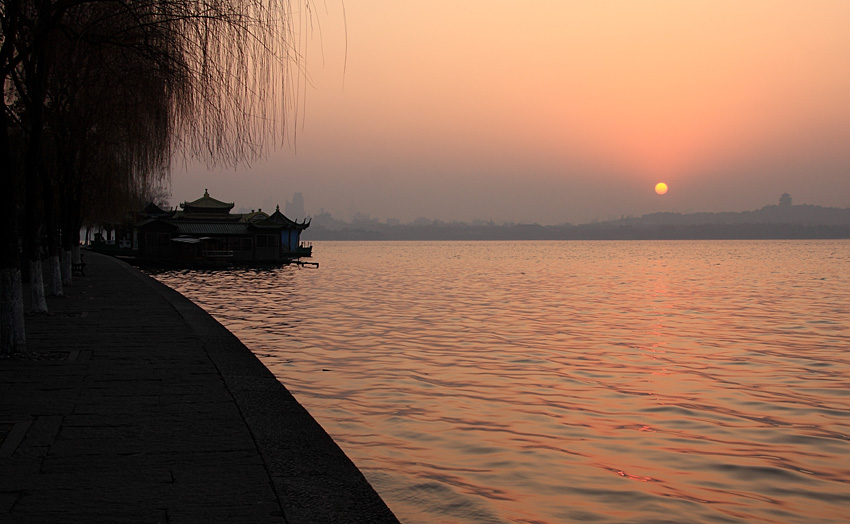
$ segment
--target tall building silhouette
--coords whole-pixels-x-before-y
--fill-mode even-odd
[[[284,214],[289,218],[294,220],[307,218],[304,206],[304,199],[301,192],[297,192],[293,194],[293,199],[291,202],[287,200],[285,205]]]

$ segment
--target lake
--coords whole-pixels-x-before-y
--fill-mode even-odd
[[[829,241],[428,242],[314,242],[314,269],[291,266],[271,270],[175,271],[154,275],[207,310],[254,351],[349,455],[403,523],[825,523],[850,522],[850,240]]]

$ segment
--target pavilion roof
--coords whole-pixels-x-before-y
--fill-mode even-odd
[[[210,223],[176,222],[179,234],[184,235],[214,236],[237,235],[248,235],[248,224],[236,222]]]
[[[164,210],[157,205],[153,202],[148,202],[143,209],[141,215],[148,217],[158,217],[169,216],[173,214],[173,212]]]
[[[227,203],[213,198],[209,196],[208,190],[205,189],[204,195],[200,198],[194,201],[181,203],[180,205],[184,210],[192,212],[221,212],[225,211],[229,212],[234,207],[234,203]]]
[[[280,212],[278,205],[276,211],[269,217],[268,221],[291,228],[298,229],[305,229],[309,226],[309,222],[305,219],[303,223],[299,223],[290,219]]]

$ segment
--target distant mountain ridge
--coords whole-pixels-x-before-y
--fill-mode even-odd
[[[312,228],[303,236],[310,240],[598,240],[637,240],[660,239],[673,240],[696,239],[850,239],[850,208],[836,208],[811,205],[766,205],[755,211],[710,213],[706,212],[688,214],[665,212],[578,225],[503,224],[427,221],[420,219],[411,224],[387,223],[371,220],[348,223],[333,219],[329,223],[314,217]]]
[[[787,224],[810,225],[850,225],[850,208],[841,208],[825,207],[805,204],[803,205],[768,205],[756,211],[710,213],[706,212],[684,214],[664,212],[648,214],[637,218],[627,218],[608,222],[614,224],[655,225],[695,225],[718,224]]]

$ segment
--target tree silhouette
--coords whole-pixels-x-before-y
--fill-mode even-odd
[[[21,244],[29,263],[34,311],[47,311],[40,266],[44,239],[51,259],[51,291],[61,293],[60,253],[73,246],[83,216],[94,208],[117,207],[167,180],[172,158],[177,153],[215,163],[233,164],[259,156],[268,145],[282,143],[286,136],[286,115],[295,109],[293,102],[302,87],[298,33],[310,11],[307,1],[303,10],[294,10],[287,0],[153,0],[106,2],[99,0],[0,0],[0,85],[4,94],[0,107],[0,202],[5,221],[0,233],[0,352],[20,351],[25,345],[21,288]]]

